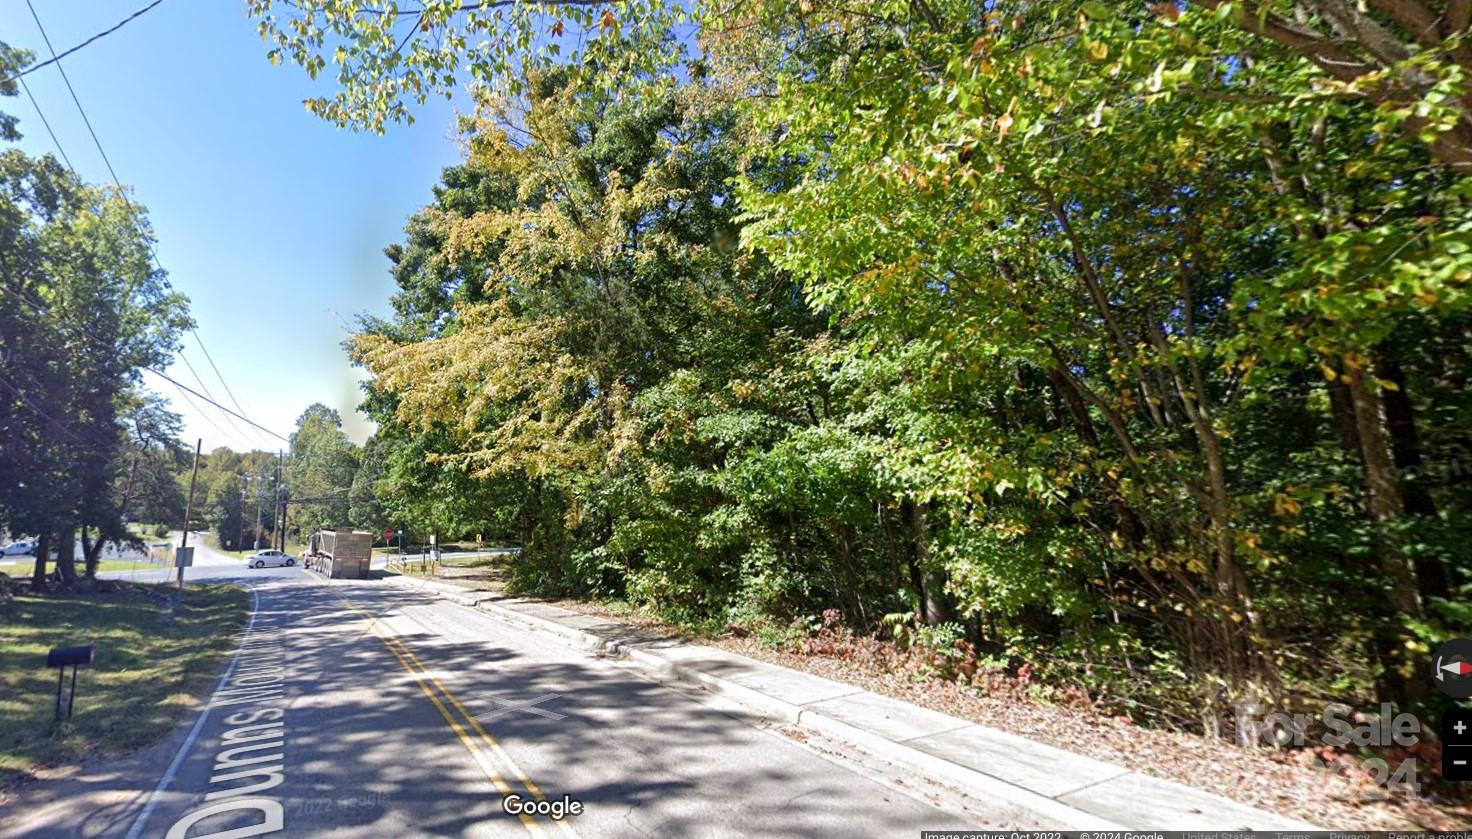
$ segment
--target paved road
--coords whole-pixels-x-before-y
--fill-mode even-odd
[[[189,543],[195,547],[194,565],[185,570],[186,583],[194,581],[209,581],[238,580],[248,582],[258,582],[264,579],[297,579],[302,576],[297,568],[275,567],[251,569],[246,566],[243,559],[211,549],[206,545],[203,533],[191,532]],[[140,566],[139,570],[104,572],[97,576],[104,578],[131,580],[139,582],[166,582],[175,580],[176,569]],[[170,537],[174,545],[179,545],[181,534],[175,531]]]
[[[885,768],[845,755],[840,745],[750,725],[718,712],[690,695],[656,684],[615,662],[574,651],[536,633],[515,629],[479,612],[370,581],[327,581],[296,568],[252,570],[202,547],[190,579],[235,577],[252,582],[257,609],[242,652],[202,721],[146,755],[100,768],[14,803],[27,820],[0,821],[0,829],[32,837],[171,837],[283,835],[337,837],[579,835],[586,837],[919,836],[922,829],[1014,827],[962,809],[967,801],[913,779],[896,784]],[[510,792],[524,800],[577,801],[583,812],[569,819],[521,818],[504,812],[503,797]]]

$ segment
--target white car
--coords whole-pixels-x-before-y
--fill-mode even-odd
[[[247,566],[253,568],[262,568],[270,566],[293,566],[297,563],[295,557],[277,550],[259,550],[246,558]]]
[[[31,540],[19,540],[6,545],[0,549],[0,556],[11,556],[30,555],[35,553],[36,547],[36,543]]]

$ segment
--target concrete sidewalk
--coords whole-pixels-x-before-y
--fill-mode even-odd
[[[391,576],[382,582],[432,594],[533,631],[555,635],[563,642],[622,659],[661,681],[704,690],[728,712],[806,728],[843,741],[926,776],[957,785],[974,796],[1005,802],[1034,815],[1049,828],[1065,830],[1319,830],[1312,824],[1262,811],[1200,790],[1150,776],[830,680],[709,647],[651,634],[615,621],[531,601],[424,580]]]

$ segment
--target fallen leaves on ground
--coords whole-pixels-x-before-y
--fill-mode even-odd
[[[1141,728],[1126,717],[1109,716],[1092,709],[1051,704],[1011,691],[999,695],[979,692],[959,684],[932,679],[918,681],[906,674],[890,672],[851,659],[803,653],[767,646],[755,638],[730,633],[722,637],[691,639],[756,659],[861,687],[887,696],[1147,774],[1209,791],[1248,805],[1338,830],[1465,830],[1472,827],[1472,804],[1397,793],[1386,798],[1369,776],[1344,755],[1332,769],[1312,750],[1251,749],[1189,733]],[[638,628],[686,634],[646,614],[603,604],[558,600],[556,606],[618,620]]]

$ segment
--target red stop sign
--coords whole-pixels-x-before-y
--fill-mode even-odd
[[[393,529],[386,529],[383,534],[384,541],[391,541],[394,533]]]

